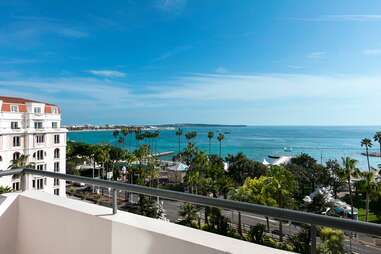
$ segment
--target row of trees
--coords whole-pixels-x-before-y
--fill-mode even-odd
[[[188,145],[190,143],[193,143],[195,138],[197,137],[197,132],[195,131],[190,131],[185,133],[185,137],[187,141]],[[176,131],[176,135],[178,138],[178,151],[180,154],[181,150],[181,138],[183,135],[183,129],[179,128]],[[221,158],[222,148],[222,142],[225,138],[224,134],[223,133],[219,133],[217,136],[217,139],[219,143],[219,155]],[[211,142],[215,135],[213,131],[208,131],[207,136],[209,141],[208,148],[209,154],[211,154]]]

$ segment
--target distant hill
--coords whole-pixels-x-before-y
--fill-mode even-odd
[[[155,125],[153,126],[160,127],[173,127],[177,128],[184,127],[247,127],[247,125],[235,125],[215,124],[203,124],[185,123],[178,123],[174,124],[167,124]]]

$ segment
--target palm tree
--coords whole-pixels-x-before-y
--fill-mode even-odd
[[[376,132],[376,134],[374,136],[374,141],[379,143],[379,148],[380,154],[379,154],[381,157],[381,132]]]
[[[217,137],[218,142],[219,140],[219,156],[221,157],[222,146],[222,142],[224,139],[224,134],[220,133],[219,134]]]
[[[366,154],[368,167],[368,172],[370,172],[370,168],[369,155],[369,148],[372,147],[372,143],[370,139],[366,138],[364,138],[363,140],[362,138],[361,144],[362,148],[364,146],[366,150]]]
[[[178,128],[177,132],[176,130],[176,136],[178,136],[178,144],[179,154],[181,150],[181,137],[183,133],[183,130],[181,128]]]
[[[186,133],[185,136],[189,144],[190,143],[192,142],[190,141],[197,137],[197,132],[195,131],[190,131]]]
[[[351,178],[352,176],[356,176],[358,173],[358,169],[356,168],[357,160],[353,159],[349,157],[342,157],[342,161],[344,169],[344,173],[343,171],[344,176],[347,181],[349,194],[351,206],[351,216],[353,220],[354,218],[354,211],[353,202],[352,191]]]
[[[179,224],[180,224],[192,227],[194,222],[194,221],[198,220],[198,210],[196,207],[189,203],[184,203],[180,208],[179,212],[179,216],[182,218],[179,220]]]
[[[375,180],[375,177],[374,172],[365,172],[361,174],[362,178],[362,179],[359,183],[360,191],[365,192],[366,196],[366,208],[365,221],[368,222],[369,208],[370,199],[379,193],[379,186]]]
[[[19,156],[19,157],[12,160],[10,166],[9,165],[8,169],[14,169],[23,168],[27,167],[32,168],[34,167],[34,163],[27,163],[28,157],[28,155],[23,154]]]
[[[101,164],[102,166],[102,178],[104,175],[104,171],[106,162],[108,162],[110,158],[110,153],[109,155],[110,149],[110,147],[106,145],[100,145],[102,146],[97,146],[97,148],[95,148],[95,151],[94,158],[96,162]],[[101,178],[100,171],[100,169],[98,173],[99,178]]]
[[[127,128],[123,128],[121,131],[121,132],[123,136],[124,142],[126,138],[127,139],[128,139],[129,131],[129,129]],[[130,149],[130,144],[129,142],[128,149]]]
[[[209,156],[211,153],[211,140],[214,136],[214,132],[210,131],[208,132],[209,146]]]

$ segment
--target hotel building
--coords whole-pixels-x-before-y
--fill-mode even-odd
[[[26,157],[25,164],[34,167],[39,170],[44,170],[62,173],[66,173],[66,136],[67,130],[61,127],[61,115],[60,108],[56,105],[22,98],[6,97],[0,96],[0,170],[7,170],[14,166],[16,161],[20,161],[20,157]],[[56,179],[33,176],[28,179],[28,185],[35,189],[41,189],[49,193],[58,195],[65,196],[65,181]],[[0,178],[0,186],[7,186],[16,191],[20,190],[20,176],[15,175]]]

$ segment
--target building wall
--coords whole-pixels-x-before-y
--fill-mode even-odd
[[[61,116],[58,107],[48,105],[41,103],[28,102],[24,104],[18,104],[18,112],[8,112],[13,104],[9,104],[9,107],[5,107],[6,104],[0,100],[1,109],[3,110],[0,114],[0,170],[8,170],[16,152],[23,154],[28,156],[27,164],[32,164],[38,169],[43,164],[43,170],[54,171],[55,162],[59,163],[59,173],[66,173],[66,136],[67,130],[61,127]],[[64,180],[59,180],[56,186],[54,179],[35,176],[30,179],[32,187],[34,181],[36,189],[37,187],[37,182],[42,180],[43,190],[52,194],[58,194],[64,197],[66,190]],[[8,186],[17,190],[20,186],[20,181],[19,177],[6,176],[0,178],[0,186]],[[14,146],[13,141],[13,137],[20,137],[20,146]],[[44,143],[37,143],[37,136],[44,136]],[[37,154],[39,150],[43,151],[43,159],[39,160]],[[54,158],[54,150],[59,148],[59,158]],[[18,122],[18,128],[11,128],[11,122]],[[35,122],[42,122],[42,128],[35,128]],[[54,135],[59,135],[59,142],[57,145],[54,141]],[[40,108],[39,112],[35,112],[35,108]],[[52,122],[56,123],[56,126],[53,126]]]

